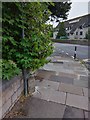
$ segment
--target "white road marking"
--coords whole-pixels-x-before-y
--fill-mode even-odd
[[[65,54],[70,55],[68,53]]]
[[[75,58],[73,56],[70,57]]]

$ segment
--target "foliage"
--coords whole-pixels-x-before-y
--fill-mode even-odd
[[[86,34],[86,39],[90,40],[90,29],[88,29],[88,32]]]
[[[66,30],[65,32],[64,22],[60,22],[59,26],[59,30],[56,38],[58,39],[59,38],[63,36],[66,36]]]
[[[46,57],[50,55],[52,52],[52,44],[50,40],[50,31],[49,33],[50,28],[49,26],[45,24],[50,14],[48,10],[48,14],[44,14],[44,10],[48,8],[47,7],[46,4],[42,3],[27,3],[22,7],[21,3],[4,3],[3,6],[3,43],[2,41],[3,47],[3,58],[6,59],[10,59],[14,61],[18,66],[20,68],[27,68],[31,70],[37,69],[38,68],[46,63]],[[25,32],[25,36],[23,40],[21,36],[22,28],[24,28]],[[25,20],[22,20],[22,15],[24,19]],[[23,25],[22,23],[23,22]]]
[[[68,13],[71,7],[71,2],[69,1],[64,0],[66,1],[62,2],[54,2],[53,1],[54,5],[53,4],[49,4],[48,7],[52,14],[51,15],[51,21],[56,20],[56,22],[59,22],[59,18],[67,19]]]
[[[17,68],[16,64],[12,61],[11,60],[6,61],[6,60],[0,60],[0,68],[2,67],[2,71],[0,71],[2,73],[0,74],[0,78],[2,78],[3,80],[10,80],[12,77],[14,77],[15,75],[18,75],[20,73],[20,69],[19,68]],[[1,69],[0,70],[1,70]]]

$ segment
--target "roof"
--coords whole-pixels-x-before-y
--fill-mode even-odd
[[[88,14],[83,16],[82,16],[71,19],[70,20],[64,21],[64,24],[65,28],[71,27],[71,29],[70,33],[72,33],[78,28],[81,26],[85,27],[83,28],[90,26],[90,14]],[[59,27],[60,23],[56,26],[55,30],[59,29]]]

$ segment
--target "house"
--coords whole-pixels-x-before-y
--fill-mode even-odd
[[[84,39],[86,36],[86,32],[87,34],[89,27],[90,29],[90,14],[88,14],[83,16],[82,16],[72,19],[65,21],[64,20],[64,24],[66,32],[68,39]],[[55,29],[54,27],[53,38],[55,39],[57,35],[59,28],[60,22],[56,27]]]

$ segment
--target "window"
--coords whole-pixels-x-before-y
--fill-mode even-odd
[[[73,33],[70,34],[73,35]]]
[[[78,28],[82,29],[82,25]]]
[[[84,32],[80,31],[80,35],[83,35],[83,33]]]
[[[71,31],[71,27],[70,25],[70,29]]]
[[[78,35],[78,32],[76,32],[76,35]]]
[[[69,30],[69,27],[66,29]]]
[[[66,34],[69,36],[69,33]]]

